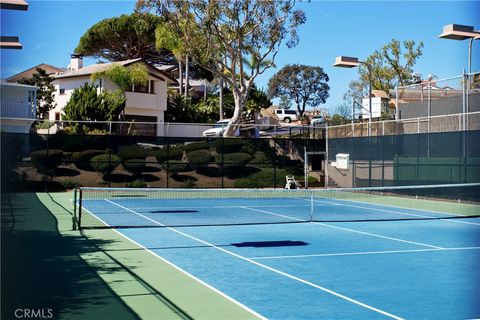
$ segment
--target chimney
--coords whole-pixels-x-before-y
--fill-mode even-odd
[[[83,66],[83,55],[81,54],[72,54],[71,57],[70,69],[75,70],[81,69]]]

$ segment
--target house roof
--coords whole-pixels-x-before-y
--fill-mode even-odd
[[[389,97],[387,93],[385,91],[381,90],[372,90],[372,94],[374,97],[378,97],[386,99],[389,99]]]
[[[48,64],[43,63],[26,70],[16,74],[6,79],[7,82],[16,82],[21,79],[24,78],[32,78],[33,74],[36,73],[36,68],[40,68],[44,70],[49,74],[53,74],[65,71],[65,69],[53,66]]]
[[[3,80],[0,82],[0,86],[10,87],[23,88],[32,89],[36,89],[39,87],[30,85],[16,83],[8,82],[7,82]]]
[[[118,64],[125,67],[141,61],[146,65],[150,75],[160,79],[167,82],[171,82],[175,83],[177,81],[174,79],[165,72],[147,63],[141,58],[136,58],[138,59],[133,59],[115,62],[109,63],[100,63],[87,66],[74,70],[72,69],[62,73],[55,76],[56,79],[72,78],[73,77],[89,76],[94,73],[103,71],[108,68],[113,64]]]

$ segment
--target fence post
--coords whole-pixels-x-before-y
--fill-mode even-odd
[[[166,168],[167,168],[166,173],[167,177],[166,186],[167,190],[169,187],[169,176],[170,176],[169,172],[169,168],[170,164],[169,165],[170,160],[169,156],[170,148],[170,143],[168,135],[166,138],[167,157]]]
[[[224,165],[224,139],[225,139],[223,135],[221,137],[222,146],[221,151],[221,173],[222,175],[221,180],[221,184],[222,190],[224,187],[224,178],[225,174]]]
[[[400,115],[399,108],[398,99],[399,101],[398,94],[398,84],[395,88],[395,119],[398,120]]]
[[[329,188],[328,187],[328,168],[329,150],[328,146],[329,144],[329,139],[328,128],[328,124],[325,124],[325,140],[326,145],[325,148],[326,152],[325,161],[325,189]]]
[[[462,98],[462,111],[463,117],[462,126],[463,130],[466,130],[466,126],[465,115],[467,110],[468,98],[468,93],[466,89],[467,85],[467,81],[468,77],[466,74],[465,69],[463,69],[463,82],[462,89],[463,93]]]

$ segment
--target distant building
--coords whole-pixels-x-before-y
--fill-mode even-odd
[[[204,79],[194,79],[190,78],[188,83],[189,87],[189,96],[200,99],[206,98],[206,96],[211,89],[212,85],[208,80]],[[169,74],[173,78],[177,79],[177,83],[175,86],[171,86],[176,90],[179,91],[180,80],[179,75],[178,66],[174,65],[156,65],[155,67],[164,72]],[[186,86],[186,80],[184,76],[183,81],[183,88],[187,87]]]
[[[32,124],[36,118],[36,93],[37,87],[33,86],[6,82],[2,81],[0,84],[0,95],[1,99],[0,103],[1,131],[5,132],[28,133]]]
[[[48,64],[43,63],[26,70],[12,76],[6,79],[7,82],[17,82],[22,79],[27,79],[32,78],[35,73],[37,72],[36,69],[39,68],[45,70],[48,75],[54,75],[66,71],[65,69],[53,66]]]
[[[388,95],[385,91],[379,90],[372,90],[372,96],[371,100],[372,106],[371,113],[372,111],[372,119],[378,119],[382,117],[382,115],[386,115],[393,116],[395,113],[395,106],[390,104],[390,99]],[[369,109],[369,105],[370,101],[369,98],[363,98],[362,101],[362,106],[361,115],[362,119],[370,119]]]

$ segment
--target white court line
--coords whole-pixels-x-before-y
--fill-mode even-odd
[[[162,209],[228,209],[240,208],[243,207],[238,205],[234,206],[230,205],[231,206],[197,206],[191,205],[193,206],[162,206]],[[310,207],[309,203],[306,205],[259,205],[251,206],[249,207],[262,208],[273,208],[294,207]],[[153,207],[149,206],[145,207],[131,207],[132,210],[139,210],[154,209]]]
[[[327,224],[319,222],[311,222],[311,223],[329,227],[332,228],[360,234],[376,237],[395,241],[400,242],[418,245],[436,249],[443,249],[442,247],[431,245],[413,241],[390,237],[356,230]],[[242,208],[250,210],[264,213],[283,217],[299,221],[305,221],[303,220],[267,211],[252,208],[248,207],[242,207]]]
[[[319,257],[342,256],[368,255],[388,254],[405,253],[425,252],[446,251],[476,250],[480,249],[480,247],[461,247],[457,248],[427,249],[400,250],[380,251],[353,252],[341,253],[315,254],[298,255],[272,256],[266,256],[250,257],[250,259],[258,260],[269,259],[281,259],[300,258]]]
[[[411,213],[382,209],[377,208],[367,207],[356,205],[341,203],[334,202],[322,200],[313,200],[314,202],[318,202],[325,203],[338,206],[345,206],[364,209],[376,211],[387,212],[402,215],[412,216],[424,218],[437,219],[441,221],[457,223],[475,225],[480,225],[480,223],[469,222],[450,219],[443,219],[436,217],[422,215]],[[411,210],[427,212],[438,214],[448,215],[454,217],[467,217],[465,216],[456,214],[440,212],[436,211],[431,211],[420,209],[408,208],[404,208],[395,206],[387,205],[372,203],[367,203],[358,201],[350,200],[345,200],[339,199],[336,201],[344,201],[358,203],[373,205],[383,206],[396,208],[408,210]]]
[[[115,232],[124,238],[147,251],[149,253],[161,260],[165,263],[196,281],[206,287],[228,300],[239,306],[245,310],[258,318],[263,320],[267,320],[267,318],[256,312],[238,301],[212,286],[179,267],[144,246],[115,229],[111,229]],[[106,222],[88,210],[84,208],[82,209],[88,212],[99,220],[107,226],[110,226]],[[107,199],[103,199],[106,201],[118,206],[117,204]],[[159,225],[164,226],[164,225],[156,221],[154,222]],[[147,217],[143,217],[149,220],[152,220]],[[137,213],[138,215],[143,216],[143,215]],[[167,227],[165,228],[172,229]]]
[[[186,237],[194,240],[216,249],[245,261],[249,262],[260,267],[294,280],[315,288],[357,305],[376,312],[384,315],[391,318],[399,320],[403,320],[404,319],[394,315],[382,310],[366,304],[354,299],[336,292],[327,288],[320,286],[308,281],[292,275],[273,268],[248,258],[242,256],[195,237],[178,230],[170,227],[165,227],[168,229]],[[125,210],[129,211],[142,217],[159,225],[164,226],[164,225],[150,218],[118,204],[105,198],[105,200]]]

